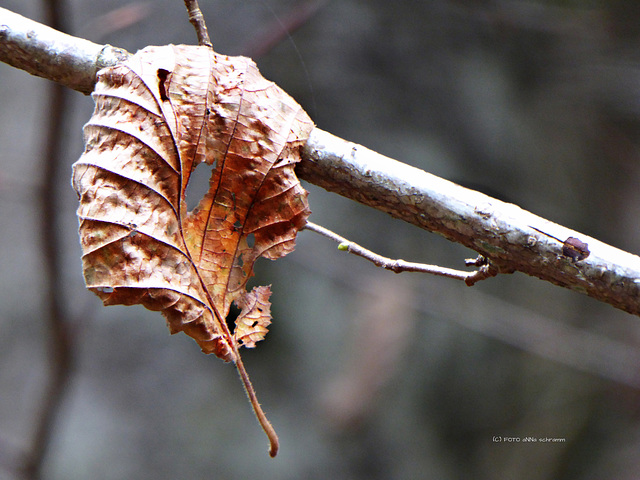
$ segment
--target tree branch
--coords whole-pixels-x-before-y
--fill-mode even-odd
[[[585,294],[635,315],[640,315],[640,257],[620,250],[590,237],[537,216],[513,204],[503,202],[476,191],[471,190],[379,154],[359,145],[345,141],[319,129],[315,129],[303,149],[303,160],[296,171],[300,177],[325,189],[372,207],[473,249],[488,259],[502,273],[521,272]],[[579,261],[567,250],[565,241],[558,241],[571,237],[588,244],[589,255]]]
[[[93,91],[96,74],[100,69],[123,62],[130,55],[125,50],[107,45],[99,45],[89,41],[68,35],[14,13],[4,8],[0,8],[0,61],[26,71],[31,74],[51,80],[87,95]]]
[[[197,0],[184,0],[188,13],[189,20],[195,29],[198,40],[198,44],[201,46],[207,46],[213,48],[202,12],[200,8]]]
[[[505,203],[386,157],[353,143],[348,142],[316,128],[302,151],[303,158],[296,171],[301,178],[333,192],[372,207],[471,248],[487,258],[500,273],[522,272],[570,289],[578,291],[635,315],[640,315],[640,257],[617,249],[585,235],[541,218],[514,205]],[[39,76],[51,79],[86,94],[91,92],[97,69],[125,60],[128,52],[65,35],[0,8],[0,60]],[[571,237],[587,245],[590,254],[574,254],[562,240]]]

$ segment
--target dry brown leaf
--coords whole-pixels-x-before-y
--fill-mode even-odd
[[[264,338],[271,320],[268,286],[245,291],[257,257],[276,259],[293,250],[297,232],[305,225],[309,212],[306,193],[294,173],[293,166],[299,159],[299,151],[314,125],[301,107],[279,87],[263,78],[250,58],[220,56],[206,46],[169,46],[145,48],[123,64],[100,71],[93,96],[97,107],[84,129],[86,150],[73,167],[73,185],[80,198],[79,215],[85,284],[106,304],[140,305],[163,312],[172,333],[183,331],[195,339],[204,352],[235,362],[255,412],[270,441],[270,456],[277,455],[278,437],[261,408],[238,352],[239,345],[251,347]],[[213,167],[208,191],[193,211],[187,212],[185,193],[195,168],[204,161]],[[225,321],[233,301],[241,309],[233,334]]]
[[[94,96],[96,110],[85,128],[86,150],[73,167],[73,185],[80,198],[79,216],[85,283],[106,304],[142,305],[163,312],[172,333],[183,331],[194,338],[205,353],[213,353],[227,361],[236,361],[238,344],[253,347],[266,333],[270,320],[269,287],[258,287],[247,294],[246,285],[258,257],[277,259],[293,250],[297,231],[305,224],[309,211],[305,192],[292,170],[299,157],[299,149],[314,126],[302,108],[280,88],[263,78],[250,58],[220,56],[207,47],[169,45],[145,48],[124,64],[100,71]],[[214,167],[208,192],[193,211],[186,212],[185,192],[195,167],[203,161]],[[234,334],[230,333],[225,323],[232,301],[242,309]]]
[[[263,340],[268,330],[267,327],[271,322],[270,305],[269,298],[271,292],[269,287],[257,287],[240,299],[237,303],[242,310],[236,321],[236,327],[234,333],[234,337],[238,344],[242,345],[248,348],[254,348],[257,341]]]

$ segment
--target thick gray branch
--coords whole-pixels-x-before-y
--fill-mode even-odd
[[[539,217],[513,204],[505,203],[475,191],[471,190],[379,154],[359,145],[348,142],[315,128],[303,151],[303,160],[297,171],[300,177],[323,188],[372,207],[471,248],[488,258],[501,273],[520,271],[539,278],[583,293],[633,314],[640,315],[640,257],[615,248],[590,237]],[[573,237],[587,243],[590,253],[587,258],[577,261],[563,253],[565,239]]]
[[[39,76],[59,83],[88,95],[93,91],[97,71],[104,67],[114,65],[125,60],[129,54],[125,50],[106,45],[99,45],[92,42],[65,34],[0,7],[0,60],[33,75]]]
[[[635,315],[640,315],[640,257],[617,249],[580,233],[548,221],[522,209],[460,186],[336,137],[319,129],[314,129],[303,151],[303,159],[297,169],[299,177],[324,188],[377,209],[466,246],[485,256],[494,268],[503,273],[519,271],[583,293]],[[86,94],[92,90],[96,72],[100,68],[117,63],[127,57],[127,52],[108,46],[99,45],[63,34],[0,8],[0,60],[39,76],[53,80]],[[590,254],[585,258],[571,254],[563,243],[571,236],[587,243]]]

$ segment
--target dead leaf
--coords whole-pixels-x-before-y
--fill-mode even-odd
[[[306,140],[314,125],[299,105],[280,88],[263,78],[250,58],[220,56],[207,47],[171,46],[147,47],[123,64],[100,71],[94,97],[96,108],[84,130],[86,150],[73,167],[73,185],[81,200],[78,211],[85,283],[106,304],[140,305],[164,313],[171,333],[182,331],[194,338],[205,353],[213,353],[225,360],[237,361],[238,343],[252,348],[266,334],[270,319],[269,287],[258,287],[246,293],[246,286],[258,257],[277,259],[293,250],[297,231],[305,224],[309,211],[305,192],[292,170],[299,157],[299,148]],[[201,161],[213,166],[209,190],[194,210],[187,213],[185,192],[193,171]],[[242,309],[233,334],[228,331],[225,321],[233,301]]]
[[[263,340],[267,332],[267,327],[271,323],[270,304],[268,300],[271,294],[270,287],[257,287],[250,292],[239,299],[236,303],[242,310],[236,321],[236,327],[234,333],[234,337],[238,343],[248,348],[254,348],[257,341]]]
[[[194,338],[204,352],[235,362],[257,418],[270,439],[270,456],[277,455],[278,437],[261,408],[238,352],[239,345],[251,347],[264,338],[271,320],[268,286],[245,291],[257,257],[276,259],[293,251],[297,232],[305,225],[309,212],[306,193],[294,173],[293,166],[299,159],[299,151],[314,125],[299,105],[280,88],[263,78],[250,58],[220,56],[207,47],[169,46],[145,48],[123,64],[100,71],[93,97],[97,107],[84,129],[86,150],[73,167],[73,185],[81,201],[78,211],[85,283],[106,304],[142,305],[165,315],[171,333],[182,331]],[[187,212],[185,193],[195,168],[203,162],[213,166],[208,191],[193,211]],[[225,320],[234,301],[242,310],[232,334]]]

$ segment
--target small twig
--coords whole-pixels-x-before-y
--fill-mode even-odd
[[[420,272],[462,280],[470,287],[480,280],[497,275],[498,271],[490,263],[485,257],[480,257],[467,263],[479,266],[480,268],[473,272],[469,272],[442,267],[434,265],[419,263],[405,261],[401,259],[391,259],[375,253],[323,227],[312,222],[307,222],[304,228],[317,233],[333,240],[339,243],[338,249],[342,251],[346,251],[370,261],[377,266],[390,270],[396,273],[407,272]]]
[[[197,0],[184,0],[185,5],[187,8],[190,22],[195,28],[198,40],[198,44],[201,46],[207,46],[213,49],[212,44],[209,36],[204,17],[200,8]]]

